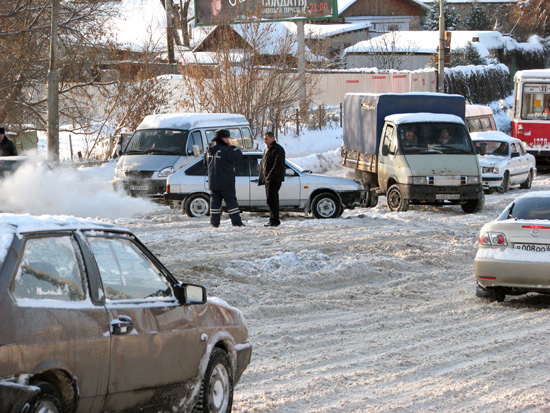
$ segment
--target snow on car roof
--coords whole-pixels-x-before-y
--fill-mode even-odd
[[[455,115],[448,114],[444,114],[424,113],[421,112],[419,113],[395,114],[386,116],[385,119],[387,121],[393,122],[397,124],[408,123],[435,122],[442,122],[457,123],[464,124],[464,121],[459,117]]]
[[[125,228],[88,219],[83,219],[70,216],[53,216],[49,215],[35,216],[27,214],[20,214],[2,213],[0,216],[0,263],[3,261],[12,242],[14,236],[31,232],[72,230],[114,230],[127,231]]]
[[[146,116],[137,129],[157,129],[162,128],[171,129],[188,130],[200,127],[223,127],[245,125],[249,125],[245,116],[239,114],[221,113],[170,113],[164,114],[150,115]]]
[[[518,139],[510,136],[500,131],[487,131],[483,132],[471,132],[470,135],[473,141],[480,140],[487,141],[504,141],[508,143],[520,141]]]

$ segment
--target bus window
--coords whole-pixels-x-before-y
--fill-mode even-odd
[[[550,118],[550,109],[548,114],[545,113],[550,100],[550,87],[549,85],[525,83],[523,89],[521,112],[521,118],[530,120],[535,119],[543,119]]]

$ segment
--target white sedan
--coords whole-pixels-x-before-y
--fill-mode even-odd
[[[337,218],[342,214],[344,209],[362,205],[365,201],[365,190],[361,184],[349,179],[313,174],[286,158],[286,172],[284,181],[279,192],[280,209],[288,211],[301,211],[310,212],[317,218]],[[165,200],[172,205],[182,205],[184,212],[191,217],[197,217],[209,215],[209,195],[207,171],[201,158],[184,167],[168,177]],[[258,186],[262,157],[262,152],[246,152],[235,168],[236,180],[236,194],[240,210],[257,211],[269,211],[266,201],[265,186]]]
[[[490,193],[496,190],[500,192],[507,192],[512,185],[519,185],[523,189],[529,189],[535,176],[537,171],[535,157],[525,151],[521,141],[502,132],[497,131],[477,132],[471,133],[472,140],[476,148],[482,172],[483,188]]]
[[[474,262],[477,284],[476,296],[504,301],[506,295],[514,295],[535,292],[550,294],[550,191],[530,192],[519,197],[506,207],[497,219],[483,226],[480,232],[478,242],[478,250]]]

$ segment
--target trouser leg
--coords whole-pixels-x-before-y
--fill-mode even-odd
[[[241,226],[242,222],[235,192],[233,189],[229,191],[224,191],[223,194],[229,216],[233,226]]]
[[[221,218],[221,214],[222,210],[221,208],[222,202],[222,195],[220,191],[216,191],[212,190],[211,192],[210,215],[210,222],[212,226],[217,227],[219,226]]]
[[[280,225],[279,208],[279,191],[281,186],[281,182],[271,182],[265,184],[266,188],[266,198],[267,204],[270,210],[270,223],[276,225]]]

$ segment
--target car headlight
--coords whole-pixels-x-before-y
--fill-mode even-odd
[[[482,169],[482,173],[494,173],[494,168],[492,167],[483,167]]]
[[[174,173],[175,171],[173,167],[169,167],[165,168],[158,173],[158,177],[166,177]]]
[[[504,246],[508,245],[506,236],[502,233],[498,232],[484,232],[480,233],[478,241],[481,245]]]
[[[415,185],[427,185],[427,177],[425,176],[413,176],[412,179],[412,184]]]
[[[470,184],[479,184],[480,182],[480,177],[478,176],[468,176],[467,179],[467,183]]]
[[[117,178],[124,178],[125,176],[123,169],[124,168],[117,168],[119,167],[115,168],[114,175]]]

